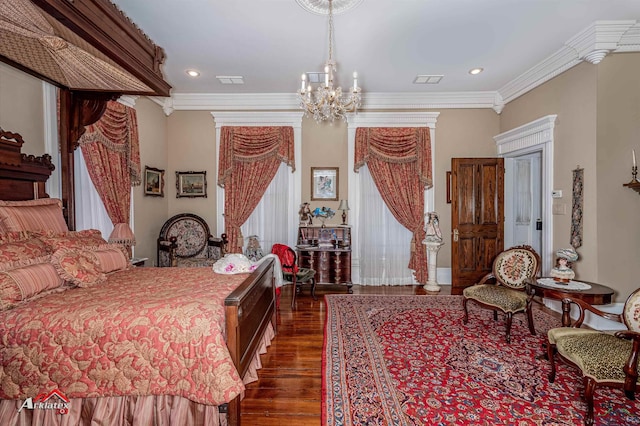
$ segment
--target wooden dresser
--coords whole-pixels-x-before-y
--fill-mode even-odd
[[[352,293],[351,268],[351,228],[347,226],[300,226],[298,230],[297,246],[298,266],[316,270],[315,280],[317,284],[341,284],[347,286],[348,293]]]

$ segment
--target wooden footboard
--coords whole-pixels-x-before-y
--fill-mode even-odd
[[[275,329],[276,325],[274,261],[270,259],[260,265],[256,271],[225,299],[227,344],[234,363],[241,377],[244,376],[259,347],[262,338],[270,321]],[[230,426],[240,425],[240,396],[229,402],[228,417],[228,422]]]

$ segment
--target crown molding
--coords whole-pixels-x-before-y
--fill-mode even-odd
[[[505,104],[509,102],[584,61],[597,64],[608,54],[612,52],[635,52],[640,51],[640,25],[637,20],[629,20],[625,21],[597,21],[568,40],[562,48],[502,87],[498,90]]]
[[[135,107],[136,102],[139,97],[140,96],[130,95],[122,95],[116,100],[120,103],[124,105],[132,108]]]
[[[299,110],[299,102],[295,93],[236,94],[177,93],[168,98],[150,98],[162,107],[167,116],[176,110],[237,111],[256,111]],[[494,108],[499,113],[504,105],[498,92],[452,92],[430,93],[367,93],[363,95],[361,111],[380,109],[402,110],[444,108]]]
[[[584,61],[597,64],[608,54],[614,52],[640,52],[640,24],[638,20],[622,20],[620,21],[596,21],[568,40],[563,47],[522,74],[504,85],[496,91],[466,92],[432,92],[426,93],[408,92],[386,93],[363,93],[361,111],[386,110],[407,110],[465,108],[491,108],[499,115],[506,104]],[[300,107],[296,93],[264,93],[242,94],[192,93],[175,93],[169,98],[150,97],[150,99],[162,107],[167,116],[176,110],[241,111],[265,111],[296,110]]]

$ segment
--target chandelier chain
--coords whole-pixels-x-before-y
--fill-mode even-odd
[[[353,72],[353,86],[349,91],[348,89],[343,97],[342,87],[333,88],[334,78],[333,73],[337,71],[336,62],[333,58],[334,31],[333,10],[333,1],[329,0],[329,17],[328,21],[329,39],[329,56],[324,68],[324,73],[325,79],[324,84],[319,84],[314,94],[311,84],[306,87],[307,79],[307,74],[303,72],[302,77],[301,88],[298,94],[301,109],[305,110],[305,115],[311,116],[318,122],[329,120],[341,119],[346,121],[346,113],[351,112],[356,112],[361,105],[361,90],[357,84],[357,73]]]

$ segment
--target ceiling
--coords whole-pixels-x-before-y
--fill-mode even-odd
[[[334,58],[338,64],[337,85],[351,86],[353,70],[359,73],[358,82],[364,93],[442,92],[478,92],[499,90],[560,50],[567,48],[567,42],[597,21],[640,20],[640,0],[363,0],[354,7],[334,17]],[[164,67],[165,79],[173,86],[172,94],[248,94],[293,93],[299,89],[300,75],[304,72],[321,71],[328,54],[328,16],[311,13],[292,0],[113,0],[115,4],[157,44],[165,49],[167,57]],[[439,85],[412,84],[416,76],[425,74],[444,75]],[[243,85],[223,85],[215,76],[243,76]],[[197,69],[201,74],[197,79],[187,76],[186,69]],[[485,71],[474,77],[467,72],[474,67],[483,67]],[[638,21],[628,25],[638,32]]]

